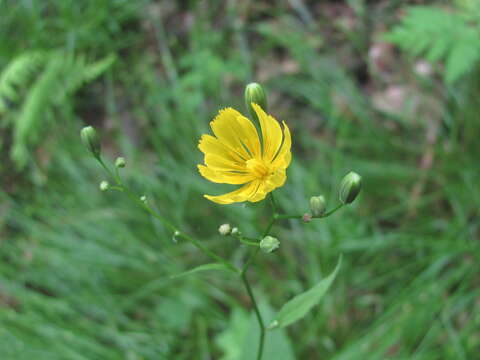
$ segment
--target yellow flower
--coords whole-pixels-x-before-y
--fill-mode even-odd
[[[283,122],[283,132],[278,122],[272,116],[268,115],[257,104],[251,103],[260,121],[262,141],[260,139],[254,124],[240,113],[232,108],[227,108],[220,111],[210,125],[215,136],[207,135],[202,136],[199,143],[199,149],[205,154],[204,161],[205,165],[198,165],[198,169],[203,177],[215,183],[240,184],[245,184],[235,191],[219,196],[204,195],[207,199],[220,204],[228,204],[247,201],[256,202],[263,200],[269,192],[283,185],[286,179],[286,170],[291,160],[291,136],[288,126]]]

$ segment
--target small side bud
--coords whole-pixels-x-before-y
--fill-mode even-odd
[[[245,89],[245,101],[246,107],[252,118],[258,121],[256,113],[252,106],[252,103],[256,103],[267,113],[267,98],[266,93],[261,85],[254,82],[247,85]]]
[[[340,186],[339,197],[340,201],[344,204],[349,204],[353,202],[360,192],[361,188],[361,176],[354,172],[349,172],[342,180]]]
[[[219,231],[220,235],[224,236],[228,235],[232,232],[232,228],[231,228],[230,224],[222,224],[218,229],[218,233]]]
[[[104,192],[108,190],[109,190],[110,186],[108,182],[106,181],[102,181],[99,186],[100,190]]]
[[[231,231],[231,235],[235,235],[240,234],[239,229],[237,227],[233,227]]]
[[[261,240],[260,245],[260,249],[266,253],[270,253],[274,251],[279,248],[280,244],[279,240],[277,238],[270,236],[266,236]]]
[[[144,203],[145,205],[147,202],[147,197],[144,195],[140,197],[140,201]]]
[[[320,195],[321,196],[312,196],[310,199],[310,209],[313,216],[314,217],[319,217],[323,215],[325,213],[326,209],[326,202],[324,196]]]
[[[312,215],[308,213],[305,213],[302,217],[302,221],[305,223],[309,223],[312,219]]]
[[[94,157],[99,158],[101,151],[101,147],[100,138],[96,130],[91,126],[87,126],[82,129],[80,134],[82,142],[87,149]]]
[[[126,164],[125,158],[121,157],[118,157],[115,161],[115,166],[118,168],[123,168],[127,165]]]

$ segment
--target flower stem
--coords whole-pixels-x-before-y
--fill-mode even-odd
[[[256,359],[261,360],[262,358],[264,345],[265,333],[265,326],[256,301],[254,296],[252,290],[245,272],[242,271],[241,277],[251,301],[254,308],[255,313],[260,329],[260,334],[258,350]]]
[[[318,219],[325,218],[333,214],[343,207],[345,205],[343,204],[339,204],[338,206],[327,212],[322,215],[318,216],[312,217],[312,219]],[[288,219],[302,219],[303,217],[303,215],[297,215],[281,214],[277,214],[276,217],[276,219],[283,219],[281,220]]]

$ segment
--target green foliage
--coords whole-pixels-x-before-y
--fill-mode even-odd
[[[220,360],[232,360],[255,359],[258,340],[259,328],[256,320],[254,314],[250,314],[239,308],[235,308],[231,314],[227,328],[219,334],[215,340],[218,345],[223,351],[224,355]],[[286,333],[282,328],[276,331],[268,334],[264,356],[265,359],[286,360],[292,360],[296,359],[293,350],[293,346]],[[259,309],[269,321],[272,317],[274,312],[271,307],[266,304],[262,304]]]
[[[204,272],[201,276],[169,277],[208,262],[194,247],[182,241],[174,242],[169,232],[118,193],[102,193],[97,185],[104,178],[79,142],[79,130],[88,122],[102,130],[106,159],[126,156],[125,180],[140,193],[145,193],[152,205],[215,252],[240,263],[247,251],[217,233],[218,225],[228,222],[247,235],[258,233],[255,223],[268,221],[263,204],[223,207],[207,202],[201,195],[224,190],[200,178],[195,167],[202,157],[195,145],[220,106],[234,106],[243,112],[242,89],[248,81],[261,81],[268,90],[270,111],[292,129],[294,155],[285,186],[276,193],[277,204],[287,213],[306,212],[310,195],[333,194],[344,174],[352,169],[363,176],[362,197],[343,212],[318,223],[302,224],[286,220],[273,228],[283,247],[273,255],[261,254],[250,276],[260,300],[268,324],[289,297],[326,278],[343,252],[341,273],[313,311],[291,326],[267,333],[265,360],[278,359],[392,360],[415,359],[474,359],[478,356],[480,319],[479,296],[480,253],[478,212],[480,201],[478,148],[480,83],[479,66],[452,87],[427,78],[424,84],[405,76],[410,66],[397,58],[393,66],[394,82],[438,99],[440,119],[436,142],[425,144],[429,136],[413,117],[400,125],[371,107],[372,78],[359,80],[357,68],[368,60],[365,54],[373,40],[356,27],[350,30],[366,48],[357,48],[338,28],[353,18],[339,19],[322,10],[339,2],[303,2],[308,15],[299,17],[289,2],[237,2],[198,1],[48,0],[0,0],[0,66],[2,75],[13,60],[38,48],[50,57],[56,50],[88,65],[117,53],[114,70],[105,72],[101,81],[90,82],[49,105],[54,116],[48,135],[54,147],[41,137],[29,150],[41,155],[43,182],[37,182],[30,172],[18,173],[3,160],[0,177],[0,360],[141,359],[251,359],[256,349],[256,320],[241,286],[228,272]],[[17,95],[1,93],[7,107],[0,121],[13,128],[32,86],[46,70],[47,60],[42,60],[11,86]],[[366,18],[353,17],[354,21],[368,29],[392,28],[391,21],[412,1],[364,2]],[[6,160],[11,150],[8,131],[1,129],[2,155]],[[422,155],[432,153],[431,168],[420,167]],[[423,178],[425,182],[417,203],[411,195]],[[314,20],[309,26],[303,19],[309,17]],[[337,199],[327,197],[329,206]]]
[[[57,107],[70,100],[71,96],[83,85],[92,81],[108,69],[114,62],[114,56],[110,56],[95,62],[90,62],[82,55],[77,56],[60,51],[51,51],[49,52],[36,52],[23,54],[13,59],[0,74],[0,115],[5,114],[6,118],[10,118],[13,126],[13,143],[11,151],[12,158],[19,167],[24,167],[27,163],[29,155],[28,149],[38,144],[39,140],[46,135],[59,116],[55,111]],[[7,102],[20,102],[14,106],[7,106]],[[13,112],[9,117],[9,112]]]
[[[28,83],[34,74],[42,65],[44,54],[40,52],[27,52],[12,60],[3,70],[0,74],[0,115],[5,113],[7,111],[9,102],[17,101],[19,97],[18,91],[16,88]]]
[[[223,264],[221,263],[209,263],[207,264],[203,264],[196,267],[190,270],[174,275],[170,276],[173,278],[176,278],[185,276],[205,271],[218,270],[222,270],[231,271],[231,269],[230,269]]]
[[[333,272],[324,279],[323,279],[310,289],[302,293],[297,295],[282,306],[282,307],[269,326],[270,329],[286,327],[304,317],[322,298],[324,296],[334,280],[341,266],[341,256]]]
[[[445,79],[447,83],[454,83],[478,65],[480,58],[480,44],[478,40],[480,33],[480,13],[469,13],[444,9],[431,6],[417,6],[408,8],[400,24],[396,26],[385,36],[386,40],[391,41],[415,56],[423,55],[428,60],[432,62],[445,61]]]

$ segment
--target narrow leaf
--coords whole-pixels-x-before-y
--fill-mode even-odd
[[[323,279],[312,288],[296,296],[286,303],[283,306],[268,327],[270,329],[279,328],[283,328],[304,317],[312,307],[318,304],[329,288],[334,280],[341,266],[342,256],[340,256],[337,264],[333,272],[327,277]]]
[[[224,270],[231,271],[231,270],[221,263],[210,263],[206,264],[200,265],[194,268],[184,272],[174,275],[173,275],[169,278],[176,278],[181,277],[199,272],[211,270]]]

